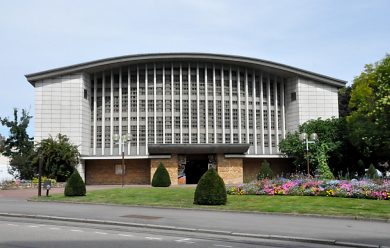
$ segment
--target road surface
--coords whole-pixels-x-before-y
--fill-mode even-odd
[[[0,219],[8,214],[13,214],[31,216],[52,216],[64,218],[76,218],[82,221],[87,220],[106,221],[136,225],[153,225],[180,229],[187,228],[205,233],[209,231],[263,235],[270,235],[277,239],[279,238],[275,236],[292,237],[306,239],[332,240],[336,242],[345,242],[390,247],[390,221],[374,221],[306,216],[229,212],[182,209],[119,206],[113,205],[100,205],[42,202],[28,202],[25,197],[19,197],[23,194],[17,191],[13,196],[11,191],[0,191]]]
[[[228,238],[218,235],[213,235],[203,236],[195,233],[185,234],[186,233],[158,232],[147,229],[123,228],[113,228],[112,226],[79,224],[66,223],[51,221],[42,222],[22,219],[15,220],[9,219],[7,220],[0,220],[0,247],[34,248],[57,247],[55,248],[70,247],[75,248],[80,247],[103,248],[112,247],[134,247],[141,248],[145,247],[174,248],[184,247],[225,248],[286,247],[314,247],[323,248],[331,246],[272,240]]]

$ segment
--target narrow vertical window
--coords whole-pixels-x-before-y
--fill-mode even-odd
[[[296,92],[292,92],[291,95],[291,102],[294,101],[296,101]]]

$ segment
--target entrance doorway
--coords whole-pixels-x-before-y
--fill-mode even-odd
[[[202,155],[195,155],[193,156],[187,156],[187,162],[185,167],[186,183],[187,184],[197,184],[202,175],[208,170],[208,159],[207,155],[202,156]]]

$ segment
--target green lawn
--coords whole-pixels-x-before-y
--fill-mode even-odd
[[[211,209],[235,211],[247,211],[300,214],[310,214],[334,216],[344,216],[366,218],[377,218],[390,220],[390,201],[378,200],[357,199],[324,197],[304,196],[274,196],[238,195],[228,195],[228,203],[224,206],[200,206],[192,204],[193,200],[194,188],[178,187],[161,188],[141,187],[135,187],[133,188],[121,188],[89,191],[85,197],[66,197],[61,194],[52,195],[51,197],[42,197],[38,200],[48,201],[57,201],[110,204],[152,206],[183,208],[194,208]],[[34,200],[38,199],[35,196]]]

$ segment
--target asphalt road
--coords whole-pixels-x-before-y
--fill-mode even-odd
[[[267,214],[210,211],[198,210],[137,207],[61,203],[37,202],[27,202],[25,198],[6,196],[0,192],[0,213],[12,213],[24,215],[42,215],[69,218],[87,219],[128,223],[164,226],[202,230],[222,231],[227,232],[266,235],[276,235],[309,239],[319,239],[334,240],[340,242],[350,242],[354,243],[386,246],[390,247],[390,222],[346,219],[340,218],[325,218],[321,217]]]
[[[186,247],[190,248],[195,247],[233,248],[237,247],[244,248],[267,247],[316,247],[321,248],[330,246],[312,244],[308,245],[302,243],[270,240],[236,239],[228,239],[217,236],[213,236],[203,237],[194,233],[190,236],[183,234],[156,232],[152,230],[142,229],[114,229],[110,226],[106,226],[102,225],[98,226],[64,224],[64,223],[52,221],[48,222],[25,220],[0,220],[0,247],[37,248],[54,247],[58,248],[67,247],[77,248],[78,247],[104,248],[109,247],[137,247],[141,248],[145,247],[173,248]]]

